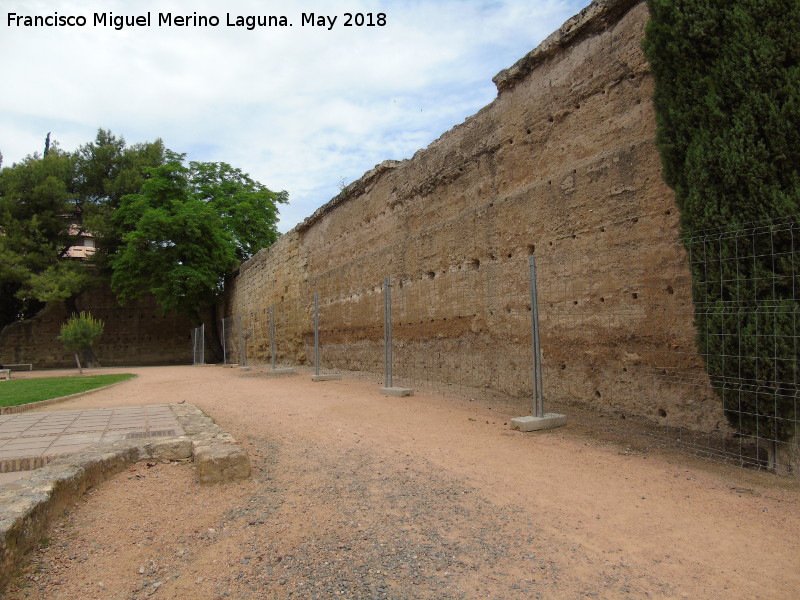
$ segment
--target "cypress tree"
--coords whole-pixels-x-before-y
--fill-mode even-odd
[[[800,45],[800,1],[791,0],[648,0],[651,16],[643,46],[654,76],[657,140],[665,181],[674,189],[679,210],[682,238],[691,259],[698,346],[729,422],[739,433],[773,441],[772,460],[779,444],[793,439],[800,409],[800,343],[798,339],[800,274],[795,248],[800,249]]]

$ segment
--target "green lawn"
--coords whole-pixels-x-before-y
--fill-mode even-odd
[[[6,381],[0,381],[0,407],[15,406],[69,395],[94,389],[130,379],[136,376],[132,374],[109,374],[107,375],[78,376],[47,378],[21,379]]]

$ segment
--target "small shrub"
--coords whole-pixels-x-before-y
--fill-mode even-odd
[[[66,349],[75,353],[76,362],[79,370],[82,374],[82,370],[78,354],[79,351],[86,352],[91,352],[92,345],[99,339],[103,332],[104,328],[104,324],[101,320],[93,318],[90,313],[82,312],[78,315],[73,315],[67,322],[62,325],[60,334],[58,338],[64,345]]]

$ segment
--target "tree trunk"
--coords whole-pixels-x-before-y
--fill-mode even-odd
[[[83,349],[84,364],[86,364],[87,368],[95,368],[102,367],[94,352],[92,347],[88,347]]]
[[[777,443],[773,443],[774,448],[770,455],[769,461],[774,467],[776,474],[785,476],[800,477],[800,439],[796,434],[792,439],[786,442]]]
[[[63,301],[66,308],[68,318],[79,314],[79,311],[77,305],[77,295],[73,295]]]
[[[79,370],[79,374],[81,374],[82,376],[83,373],[81,365],[78,354],[77,350],[74,354],[77,366]]]

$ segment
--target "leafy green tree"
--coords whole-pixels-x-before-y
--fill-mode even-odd
[[[0,327],[20,318],[32,317],[46,302],[65,301],[69,312],[77,312],[76,296],[104,275],[108,276],[107,256],[119,245],[119,235],[112,217],[122,196],[139,191],[145,177],[144,169],[162,164],[165,158],[162,141],[126,147],[125,141],[100,128],[95,140],[73,153],[63,152],[54,141],[44,156],[32,154],[19,163],[0,170],[0,288],[4,301],[0,307]],[[68,249],[77,244],[85,232],[91,232],[100,246],[89,261],[77,261],[69,257]],[[97,269],[87,268],[87,262]]]
[[[67,350],[74,352],[76,363],[80,373],[83,373],[78,353],[83,351],[87,367],[97,363],[92,350],[92,346],[102,335],[104,328],[104,323],[87,312],[82,312],[78,315],[74,315],[62,325],[58,338],[64,345]]]
[[[723,3],[704,0],[648,0],[651,16],[643,45],[654,76],[658,143],[665,181],[675,190],[686,247],[695,259],[693,263],[695,314],[699,346],[730,423],[742,433],[776,441],[770,455],[795,437],[799,351],[796,343],[798,271],[793,263],[797,232],[790,227],[776,225],[775,216],[796,224],[800,215],[800,6],[796,0],[731,0]],[[768,223],[763,236],[751,228],[747,235],[739,233],[756,223]],[[716,230],[713,244],[698,244]]]
[[[140,193],[123,196],[114,218],[122,233],[122,244],[116,254],[111,257],[112,288],[122,301],[140,298],[144,293],[151,292],[163,310],[185,313],[197,323],[202,322],[204,313],[209,313],[214,348],[222,354],[217,329],[216,306],[224,291],[226,280],[240,264],[258,250],[273,243],[278,237],[276,225],[279,204],[288,201],[286,192],[273,192],[240,171],[224,163],[185,163],[185,156],[168,151],[166,164],[150,169]]]

